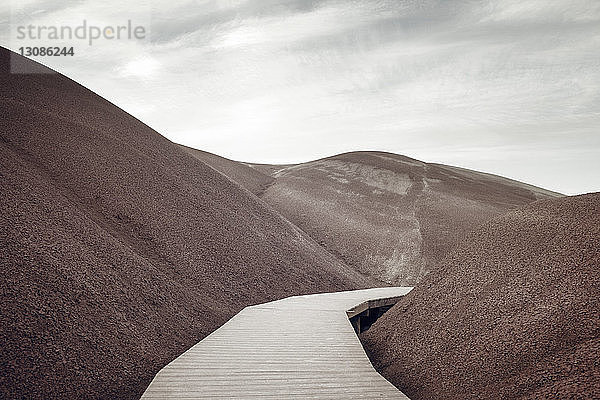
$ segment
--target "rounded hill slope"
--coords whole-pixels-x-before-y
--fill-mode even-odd
[[[254,166],[259,170],[270,173],[275,179],[261,195],[262,199],[307,233],[337,257],[360,272],[397,285],[413,285],[419,282],[457,243],[468,232],[483,223],[509,210],[536,200],[557,197],[562,195],[516,181],[492,175],[444,165],[426,163],[400,155],[380,152],[353,152],[292,166]]]
[[[35,64],[42,74],[10,74],[10,57],[22,63],[34,63],[4,49],[0,49],[0,269],[0,344],[0,398],[48,399],[53,398],[138,398],[158,370],[247,305],[269,301],[290,295],[360,288],[377,285],[337,260],[301,231],[250,193],[118,108],[70,79]]]
[[[456,249],[408,295],[399,302],[362,335],[362,340],[378,370],[413,400],[428,399],[595,399],[600,398],[600,370],[597,363],[600,350],[600,193],[536,202],[492,220],[468,235]]]

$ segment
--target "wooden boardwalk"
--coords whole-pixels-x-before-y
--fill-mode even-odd
[[[218,329],[159,371],[143,395],[142,399],[364,399],[409,399],[375,371],[365,353],[345,312],[365,301],[406,295],[412,288],[406,287],[392,287],[291,297],[268,303],[247,307]]]

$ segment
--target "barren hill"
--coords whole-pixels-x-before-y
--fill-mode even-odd
[[[557,197],[562,195],[498,176],[455,167],[426,163],[396,154],[380,152],[353,152],[295,165],[251,165],[256,170],[262,172],[267,186],[256,192],[248,165],[212,156],[208,153],[197,153],[198,157],[259,195],[265,201],[341,260],[363,273],[394,284],[416,284],[437,264],[466,233],[488,220],[509,210],[536,200]],[[275,179],[271,182],[266,180],[270,176]]]
[[[217,170],[230,179],[248,190],[254,194],[259,196],[274,182],[274,178],[246,164],[240,162],[236,162],[220,156],[205,151],[194,149],[186,146],[178,145],[182,150]]]
[[[60,74],[19,75],[9,73],[10,56],[31,64],[5,49],[0,50],[0,266],[1,311],[0,328],[0,398],[134,398],[140,395],[153,376],[164,365],[247,305],[272,300],[289,295],[366,287],[373,283],[335,259],[306,235],[251,194],[115,106]]]
[[[600,376],[598,365],[600,350],[600,193],[584,195],[538,202],[508,213],[487,223],[472,233],[416,288],[374,324],[361,338],[380,372],[413,399],[600,399]]]

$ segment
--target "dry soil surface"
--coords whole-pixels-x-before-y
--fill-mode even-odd
[[[423,282],[382,317],[361,338],[375,365],[380,372],[413,400],[450,399],[600,399],[600,193],[585,195],[537,202],[506,214],[487,223],[469,235]]]

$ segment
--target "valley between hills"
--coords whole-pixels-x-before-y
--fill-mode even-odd
[[[600,193],[570,197],[502,177],[383,152],[357,151],[294,165],[269,165],[240,162],[175,144],[119,108],[74,81],[41,65],[31,66],[46,73],[10,74],[10,57],[34,64],[2,47],[0,51],[0,169],[1,351],[0,397],[40,399],[63,398],[138,399],[161,368],[237,314],[244,307],[297,295],[392,286],[416,287],[359,337],[373,364],[382,375],[412,399],[600,398],[600,380],[596,356],[600,351]]]

